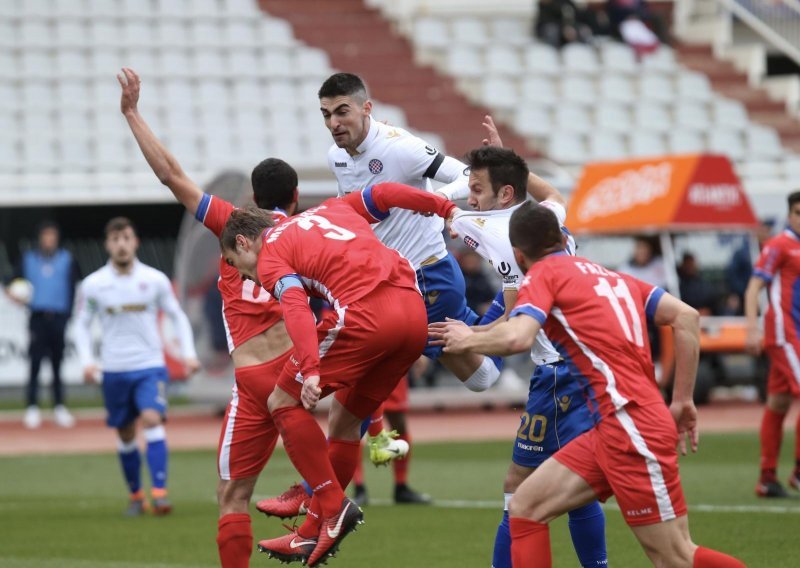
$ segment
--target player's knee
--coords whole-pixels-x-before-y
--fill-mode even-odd
[[[550,520],[546,514],[546,510],[543,503],[534,496],[530,496],[526,499],[521,498],[519,494],[515,494],[510,500],[508,510],[511,517],[523,517],[541,523],[547,522]]]
[[[235,480],[220,480],[217,489],[217,500],[221,514],[239,513],[248,511],[249,502],[252,496],[253,488],[251,484],[239,483]]]
[[[790,395],[783,393],[777,393],[775,394],[769,394],[767,401],[767,406],[774,412],[782,414],[787,413],[792,402],[792,398]]]
[[[141,423],[143,428],[152,428],[161,425],[163,422],[163,418],[161,414],[157,411],[152,409],[147,409],[142,411],[140,417]]]

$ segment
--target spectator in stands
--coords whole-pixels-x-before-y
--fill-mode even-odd
[[[681,300],[696,309],[702,315],[712,315],[716,310],[716,300],[713,288],[702,276],[696,258],[692,252],[685,252],[682,258],[682,262],[678,265],[677,270],[679,278],[679,287]]]
[[[640,52],[645,52],[657,48],[659,43],[669,44],[669,40],[665,23],[661,17],[651,12],[645,0],[607,0],[606,8],[612,35],[629,44]]]
[[[744,294],[751,276],[753,263],[750,239],[745,239],[733,255],[726,269],[726,278],[730,294],[726,300],[726,304],[731,315],[742,315]],[[756,233],[759,251],[763,248],[764,244],[771,236],[775,221],[769,218],[761,221]]]
[[[30,281],[34,290],[29,304],[30,314],[29,324],[30,342],[29,348],[30,372],[26,395],[27,408],[24,418],[25,426],[32,429],[41,426],[41,416],[38,399],[39,373],[43,359],[48,358],[52,368],[52,399],[54,406],[54,420],[59,426],[67,428],[74,426],[74,419],[65,406],[61,374],[61,367],[64,351],[65,329],[72,311],[75,290],[80,274],[77,264],[70,253],[59,246],[60,234],[58,226],[53,221],[46,221],[40,224],[38,231],[38,248],[26,251],[22,257],[15,276]]]
[[[568,43],[577,42],[591,44],[597,29],[597,21],[592,11],[584,7],[579,7],[571,0],[538,0],[538,14],[535,24],[535,36],[544,42],[558,48]]]
[[[483,263],[480,256],[472,250],[465,250],[459,257],[458,261],[465,279],[466,289],[465,295],[468,306],[481,316],[486,312],[496,294],[496,287],[491,284],[483,269]]]
[[[663,260],[661,256],[661,249],[658,237],[654,236],[650,237],[642,236],[634,238],[634,250],[631,259],[625,264],[619,267],[620,271],[631,275],[652,285],[667,289],[666,274]]]

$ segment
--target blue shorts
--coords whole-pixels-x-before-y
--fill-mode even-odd
[[[486,325],[492,323],[505,314],[505,302],[502,290],[497,293],[489,308],[479,321],[477,325]],[[494,363],[498,370],[502,371],[504,363],[504,359],[499,356],[488,356]]]
[[[446,317],[463,321],[469,325],[473,325],[480,317],[467,306],[465,296],[465,282],[460,268],[452,255],[448,254],[444,258],[433,264],[421,267],[416,273],[419,287],[425,303],[429,323],[444,321]],[[442,351],[442,346],[435,346],[427,345],[422,354],[432,359],[438,358]]]
[[[587,407],[582,389],[578,382],[571,377],[567,364],[562,362],[554,364],[537,366],[532,377],[526,409],[521,419],[514,445],[512,460],[517,465],[533,468],[540,466],[543,462],[570,441],[594,426],[594,420]]]
[[[128,372],[103,372],[102,390],[107,414],[107,425],[114,428],[122,428],[132,423],[139,415],[142,410],[151,409],[158,411],[161,415],[165,415],[167,407],[166,390],[168,375],[166,367],[151,368]]]

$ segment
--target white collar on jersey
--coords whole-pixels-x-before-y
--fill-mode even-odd
[[[370,143],[379,135],[379,131],[380,127],[378,121],[374,120],[370,115],[370,124],[369,129],[367,135],[360,145],[356,149],[357,155],[362,154],[369,149]]]

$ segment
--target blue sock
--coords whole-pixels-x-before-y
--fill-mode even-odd
[[[365,419],[362,423],[360,428],[360,432],[361,438],[363,438],[367,432],[369,427],[371,423],[371,416]]]
[[[304,480],[301,483],[305,490],[308,495],[310,496],[314,495],[311,487],[309,483]]]
[[[145,429],[144,434],[147,444],[146,455],[153,489],[165,489],[167,480],[168,453],[165,436],[165,431],[163,425]]]
[[[492,568],[512,568],[511,557],[511,540],[509,520],[509,515],[507,510],[505,510],[501,521],[498,527],[495,540],[492,563]]]
[[[135,440],[127,442],[118,441],[118,453],[124,476],[130,492],[135,494],[141,487],[140,473],[141,463],[141,457]]]
[[[605,537],[605,517],[599,502],[595,501],[589,504],[568,513],[568,524],[575,550],[582,567],[594,567],[607,565],[607,557]]]

